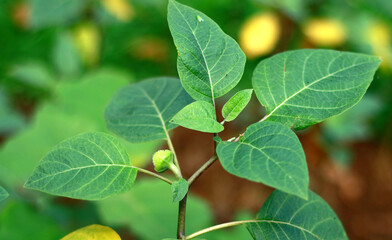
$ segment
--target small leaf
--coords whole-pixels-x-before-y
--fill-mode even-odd
[[[26,188],[33,189],[52,194],[73,198],[89,200],[98,200],[103,199],[111,195],[125,192],[130,189],[136,177],[137,170],[130,165],[131,163],[127,154],[116,138],[104,133],[85,133],[64,141],[59,144],[43,158],[25,185]]]
[[[112,229],[109,227],[96,224],[94,224],[82,228],[75,231],[62,238],[61,240],[99,240],[121,240],[120,236]]]
[[[105,118],[109,129],[131,142],[142,142],[167,138],[168,130],[175,128],[176,124],[169,122],[175,114],[192,101],[189,95],[183,89],[179,80],[174,78],[161,77],[150,79],[122,88],[113,98],[108,105],[105,112]]]
[[[261,122],[249,126],[243,136],[241,142],[221,142],[217,148],[217,154],[225,170],[234,175],[253,181],[260,182],[285,192],[293,194],[305,199],[307,198],[308,192],[309,177],[304,153],[300,142],[295,134],[288,128],[279,123],[273,122]]]
[[[61,33],[57,38],[54,47],[52,55],[53,63],[58,71],[63,75],[67,76],[71,76],[80,73],[81,69],[81,60],[71,35],[67,33]]]
[[[172,186],[173,200],[173,202],[178,202],[182,200],[188,192],[188,187],[189,189],[188,182],[184,179],[182,178],[177,181],[173,182],[171,186]]]
[[[2,187],[0,185],[0,202],[7,198],[9,195],[7,191]]]
[[[362,97],[369,86],[380,63],[380,59],[376,57],[362,54],[335,51],[333,50],[306,50],[296,50],[278,54],[261,62],[256,68],[253,77],[252,82],[256,95],[259,100],[266,108],[268,114],[265,119],[271,121],[277,121],[282,123],[287,126],[297,129],[301,129],[322,121],[332,116],[339,114],[355,105]]]
[[[197,101],[190,104],[185,107],[173,117],[172,122],[187,128],[203,132],[215,133],[223,131],[224,127],[216,121],[216,115],[214,107],[212,104],[204,101]]]
[[[279,239],[292,239],[301,240],[312,239],[335,240],[344,240],[348,238],[341,223],[336,215],[333,211],[323,199],[313,192],[309,191],[309,198],[307,201],[292,195],[287,194],[276,190],[270,196],[263,205],[257,215],[257,219],[261,222],[255,223],[247,224],[248,229],[254,239],[258,240]]]
[[[214,98],[220,97],[235,87],[240,80],[243,74],[246,58],[237,43],[229,36],[224,33],[216,23],[203,13],[172,0],[170,0],[168,8],[168,17],[169,27],[178,51],[177,68],[183,86],[188,93],[196,100],[200,100],[212,102]]]
[[[253,90],[251,89],[247,89],[238,92],[232,97],[230,99],[224,106],[222,110],[222,115],[227,122],[234,120],[241,112],[246,106],[249,102],[251,98]]]

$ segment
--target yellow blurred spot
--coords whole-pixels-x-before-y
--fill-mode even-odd
[[[95,25],[91,24],[82,24],[76,28],[73,35],[75,43],[80,53],[81,57],[88,66],[93,66],[97,64],[99,60],[100,42],[101,41],[99,31]]]
[[[119,20],[126,22],[131,20],[134,14],[134,10],[130,4],[127,0],[101,0],[102,4],[106,9],[106,10],[114,16]]]
[[[277,43],[280,36],[281,31],[278,17],[272,13],[262,13],[254,16],[245,22],[240,31],[240,45],[242,49],[248,58],[254,58],[266,54],[270,53],[275,47]]]
[[[313,44],[324,46],[337,46],[342,44],[346,40],[346,36],[345,29],[342,23],[336,20],[324,18],[325,19],[314,19],[307,23],[304,27],[304,33]]]
[[[391,31],[387,25],[383,23],[380,22],[369,25],[369,27],[365,30],[364,35],[368,40],[368,41],[372,48],[374,54],[381,57],[383,61],[382,60],[381,67],[387,68],[386,67],[392,68],[392,59],[391,36]]]
[[[62,240],[121,240],[120,236],[112,229],[108,227],[96,224],[94,224],[77,230],[69,234],[61,239]]]

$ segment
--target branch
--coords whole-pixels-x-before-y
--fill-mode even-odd
[[[188,180],[188,184],[190,187],[192,183],[208,168],[217,160],[217,156],[215,153],[211,158],[198,169]]]
[[[266,222],[266,220],[244,220],[242,221],[237,221],[225,223],[213,226],[196,232],[186,237],[186,240],[195,238],[196,237],[209,232],[225,228],[231,227],[248,223],[255,223],[262,222]]]
[[[145,169],[137,167],[132,166],[132,167],[145,174],[155,177],[164,181],[170,184],[172,184],[172,181],[160,175]]]

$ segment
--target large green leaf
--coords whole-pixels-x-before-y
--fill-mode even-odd
[[[146,80],[139,83],[127,86],[118,91],[108,105],[105,112],[105,118],[109,129],[131,142],[141,142],[159,139],[163,139],[168,137],[168,131],[178,125],[170,122],[171,118],[180,110],[192,101],[192,100],[182,87],[178,79],[163,77],[161,78],[155,78]]]
[[[8,197],[9,195],[7,191],[2,187],[0,185],[0,201],[2,201]]]
[[[173,117],[172,122],[187,128],[203,132],[207,132],[214,133],[220,132],[224,130],[224,128],[221,124],[216,121],[216,115],[214,107],[211,103],[203,101],[197,101],[190,104],[185,107]]]
[[[85,132],[97,132],[107,131],[105,121],[103,117],[105,108],[108,102],[118,89],[128,84],[132,79],[128,74],[114,69],[103,68],[98,71],[94,71],[74,81],[61,81],[55,89],[53,101],[45,103],[38,108],[35,115],[31,120],[29,126],[24,130],[13,136],[6,141],[0,150],[0,179],[2,184],[6,187],[19,189],[29,176],[34,168],[38,163],[56,144],[65,139],[79,134]],[[160,143],[157,141],[147,143],[133,144],[123,140],[123,144],[132,158],[133,165],[138,166],[151,161],[151,156]]]
[[[230,121],[234,120],[241,112],[246,106],[249,102],[251,98],[253,90],[251,89],[248,89],[237,92],[233,97],[232,96],[229,100],[223,107],[222,110],[222,115],[225,121],[229,122]]]
[[[249,126],[239,142],[220,142],[217,148],[217,153],[223,167],[230,173],[240,177],[248,179],[252,181],[260,182],[288,193],[291,193],[306,199],[308,195],[308,188],[309,180],[305,156],[300,142],[295,134],[288,128],[279,123],[273,122],[261,122]]]
[[[362,97],[366,91],[372,80],[375,72],[380,64],[380,59],[376,57],[367,55],[329,50],[311,50],[306,49],[285,52],[274,56],[261,62],[256,68],[252,81],[256,95],[261,103],[266,107],[268,114],[265,119],[272,121],[277,121],[283,123],[284,125],[300,129],[322,121],[327,118],[338,114],[348,109],[357,103]]]
[[[98,210],[104,224],[111,226],[124,226],[128,227],[137,239],[152,240],[175,237],[177,225],[178,211],[178,203],[174,203],[172,200],[171,186],[157,179],[145,178],[139,180],[129,192],[97,202]],[[213,220],[212,215],[208,206],[204,201],[191,195],[188,195],[187,206],[186,232],[191,233],[210,226]]]
[[[50,152],[45,156],[26,183],[25,187],[56,195],[89,200],[97,200],[105,198],[111,195],[124,192],[130,189],[136,177],[137,170],[130,165],[131,163],[127,154],[118,141],[113,137],[104,133],[85,133],[64,141],[59,144]]]
[[[194,99],[212,102],[212,98],[220,97],[236,86],[242,76],[246,59],[244,54],[236,42],[230,37],[224,33],[216,23],[203,13],[181,4],[173,0],[169,0],[168,17],[169,27],[178,51],[177,67],[182,84],[185,89]]]
[[[247,227],[254,239],[258,240],[281,239],[288,239],[305,240],[309,239],[338,240],[348,239],[342,225],[334,212],[323,199],[313,192],[309,191],[309,199],[306,201],[295,196],[278,191],[274,191],[264,204],[257,215],[258,223],[247,224]]]

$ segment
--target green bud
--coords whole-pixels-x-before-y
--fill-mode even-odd
[[[173,165],[173,160],[174,156],[172,152],[169,150],[158,150],[153,156],[153,162],[155,171],[160,173],[163,172],[164,172],[170,168],[171,168],[171,165]]]

